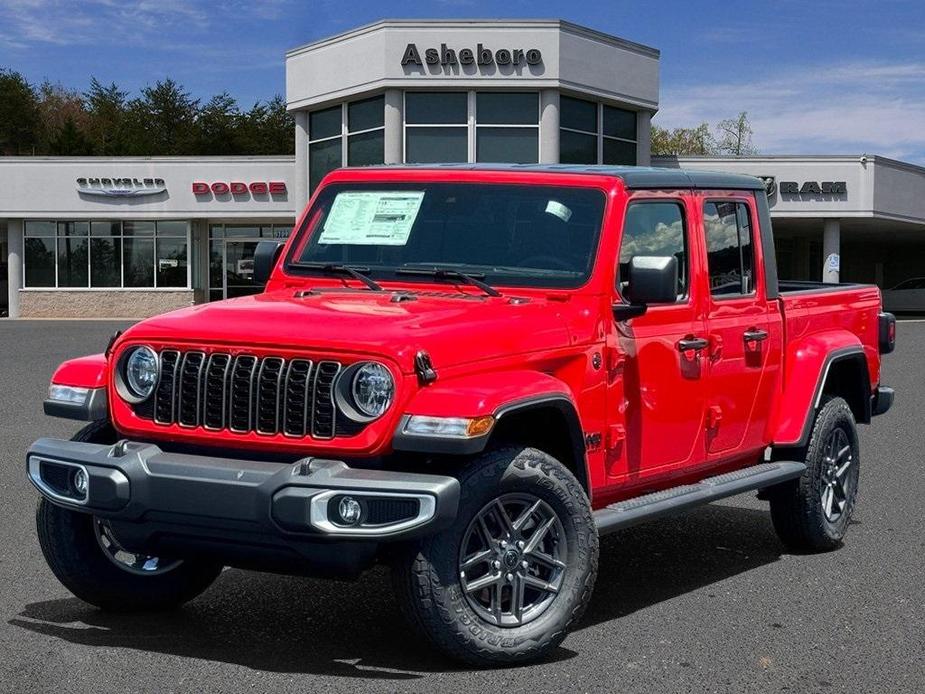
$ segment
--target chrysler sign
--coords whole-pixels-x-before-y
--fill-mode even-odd
[[[137,197],[154,195],[166,192],[166,187],[164,179],[160,178],[101,177],[81,177],[76,179],[78,194],[107,197]]]

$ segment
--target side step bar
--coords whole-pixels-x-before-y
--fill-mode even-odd
[[[780,461],[760,464],[732,472],[705,479],[697,483],[672,488],[622,501],[597,510],[593,515],[600,536],[640,523],[744,492],[759,489],[798,477],[806,470],[805,463]]]

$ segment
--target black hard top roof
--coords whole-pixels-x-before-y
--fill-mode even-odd
[[[370,168],[407,169],[427,169],[444,170],[448,169],[482,171],[506,171],[579,174],[619,177],[627,189],[653,189],[675,188],[765,190],[765,185],[762,180],[751,176],[718,172],[672,168],[597,165],[557,164],[503,164],[439,163],[437,164],[402,164],[375,166]]]

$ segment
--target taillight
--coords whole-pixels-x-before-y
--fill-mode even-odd
[[[879,314],[879,350],[881,354],[887,354],[894,351],[896,339],[896,320],[893,314],[884,312]]]

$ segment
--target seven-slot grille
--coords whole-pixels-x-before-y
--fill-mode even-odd
[[[332,438],[339,433],[351,433],[355,428],[345,421],[339,423],[333,393],[335,380],[343,365],[336,361],[288,360],[273,356],[261,357],[244,354],[233,356],[226,353],[184,352],[168,349],[160,352],[160,379],[149,412],[155,423],[163,425],[175,424],[189,428],[202,427],[212,431],[229,430],[236,433],[283,434],[294,437]],[[135,409],[143,417],[143,409]]]

